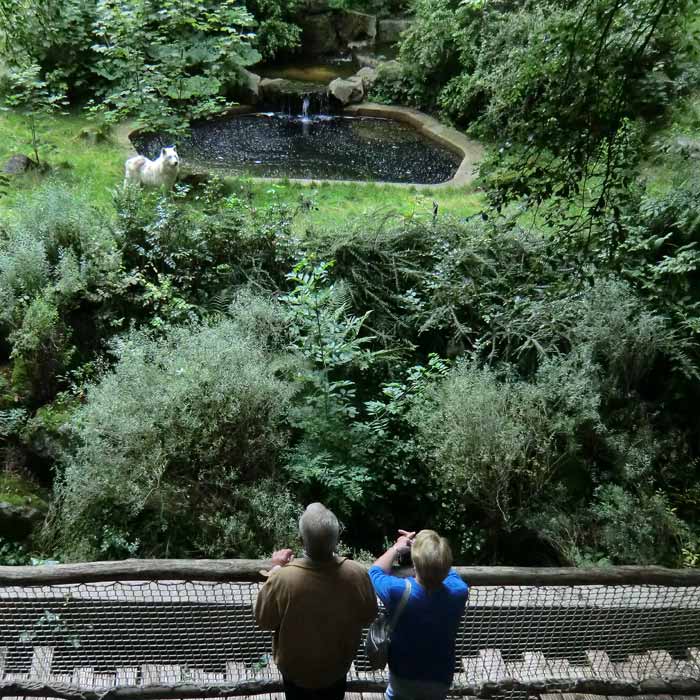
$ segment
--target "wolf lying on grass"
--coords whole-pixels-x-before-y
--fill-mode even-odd
[[[166,147],[161,149],[159,157],[153,161],[144,156],[140,155],[129,158],[125,164],[125,185],[131,182],[151,187],[159,187],[164,186],[168,189],[172,188],[177,179],[179,168],[179,157],[175,147]]]

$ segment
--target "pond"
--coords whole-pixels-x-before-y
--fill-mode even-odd
[[[461,157],[429,140],[412,128],[393,120],[370,117],[329,116],[297,117],[276,113],[264,113],[229,117],[193,125],[189,137],[177,140],[178,151],[184,163],[197,169],[229,174],[263,177],[368,181],[426,184],[441,183],[452,178],[460,165]],[[138,152],[154,158],[163,145],[172,145],[173,140],[164,135],[138,135],[133,139]]]

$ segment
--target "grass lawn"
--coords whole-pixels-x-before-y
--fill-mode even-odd
[[[11,209],[24,194],[50,177],[57,179],[89,196],[96,206],[105,207],[111,203],[111,190],[121,182],[123,175],[124,149],[112,141],[93,145],[80,136],[82,130],[92,125],[85,117],[78,115],[50,116],[43,120],[40,133],[42,142],[46,145],[39,154],[53,166],[49,175],[36,171],[13,177],[8,191],[0,200],[0,211]],[[29,144],[29,133],[23,116],[10,112],[1,112],[0,117],[0,163],[4,163],[12,154],[21,153],[31,156],[32,150]]]
[[[374,217],[428,218],[433,216],[433,203],[437,202],[440,215],[448,214],[455,217],[467,217],[479,211],[483,207],[484,199],[480,193],[468,188],[440,188],[433,190],[393,187],[389,185],[359,184],[360,185],[323,183],[307,185],[288,181],[263,183],[241,179],[230,181],[233,190],[250,199],[255,207],[276,204],[287,204],[300,209],[299,225],[320,228],[335,228],[348,219],[366,219]]]
[[[700,151],[700,92],[696,91],[678,100],[673,106],[666,121],[666,125],[655,133],[652,138],[652,156],[643,163],[642,176],[646,179],[648,192],[655,195],[662,195],[686,181],[697,176],[700,162],[696,157],[690,158],[687,151]]]
[[[484,203],[482,195],[470,187],[453,188],[421,189],[369,184],[338,184],[324,183],[307,185],[290,181],[262,182],[244,178],[228,178],[232,190],[243,195],[255,206],[262,207],[277,203],[299,206],[298,226],[326,228],[345,220],[370,216],[396,215],[402,217],[432,217],[433,201],[438,203],[440,215],[448,214],[458,217],[466,217],[478,211]],[[0,213],[9,214],[24,194],[50,177],[57,179],[87,196],[100,208],[108,208],[111,203],[111,191],[122,183],[124,159],[129,155],[126,147],[116,139],[94,145],[80,136],[81,131],[92,124],[81,114],[47,117],[41,129],[42,140],[48,144],[43,155],[52,167],[50,174],[32,172],[13,178],[7,192],[0,199]],[[31,154],[28,130],[22,116],[11,112],[0,113],[0,163],[4,163],[14,153]]]

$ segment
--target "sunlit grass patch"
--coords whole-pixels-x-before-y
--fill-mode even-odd
[[[46,118],[42,123],[41,140],[45,145],[42,149],[41,156],[49,165],[48,172],[30,171],[23,175],[13,176],[7,193],[0,200],[0,210],[12,208],[18,197],[50,178],[55,178],[90,197],[96,206],[104,206],[111,202],[111,190],[122,182],[125,154],[122,146],[109,139],[100,143],[91,143],[81,136],[81,132],[92,124],[83,116],[70,114]],[[0,163],[4,164],[11,155],[19,153],[32,157],[32,150],[25,120],[21,115],[11,112],[0,113]]]
[[[429,189],[396,187],[389,185],[333,183],[303,184],[290,181],[278,182],[263,182],[247,179],[229,180],[234,191],[250,199],[253,205],[262,207],[278,204],[298,208],[298,225],[302,227],[333,228],[351,219],[363,219],[387,216],[407,219],[416,218],[432,218],[435,212],[439,216],[448,215],[459,218],[466,218],[480,211],[484,204],[483,194],[471,187]]]

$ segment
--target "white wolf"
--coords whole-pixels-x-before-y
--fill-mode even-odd
[[[173,186],[177,178],[179,167],[179,157],[175,147],[167,147],[161,149],[159,157],[153,161],[144,156],[140,155],[129,158],[125,164],[125,177],[124,184],[133,182],[152,187],[164,186],[169,189]]]

